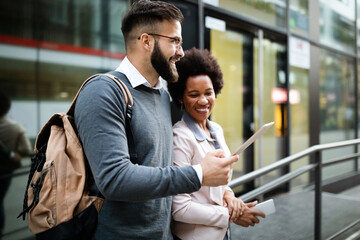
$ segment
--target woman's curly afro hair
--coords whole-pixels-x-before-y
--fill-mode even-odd
[[[205,50],[201,50],[194,48],[185,51],[185,55],[180,61],[176,62],[177,72],[178,70],[179,76],[178,81],[174,83],[168,83],[168,89],[171,96],[176,106],[180,108],[181,104],[178,99],[182,99],[185,89],[187,80],[190,76],[205,75],[209,76],[212,82],[215,94],[215,95],[219,94],[224,84],[223,79],[223,75],[220,67],[215,57],[211,55],[211,52],[206,49]]]

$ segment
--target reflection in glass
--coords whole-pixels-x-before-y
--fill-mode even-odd
[[[358,107],[357,111],[358,117],[358,121],[357,125],[358,129],[358,136],[356,137],[360,138],[360,109],[359,111],[360,107],[360,98],[357,99],[358,103]],[[358,77],[358,93],[360,93],[360,83],[359,85],[360,77],[360,64],[359,64],[357,69],[358,69],[357,75]],[[356,170],[360,171],[360,158],[358,158],[358,169]],[[358,145],[358,149],[360,149],[360,145]],[[360,6],[359,4],[358,6]]]
[[[20,37],[28,39],[34,39],[34,7],[34,0],[19,0],[15,1],[0,1],[0,7],[1,11],[0,18],[0,34],[4,35]]]
[[[309,12],[308,4],[308,0],[290,0],[290,17],[289,22],[290,30],[295,33],[302,34],[300,35],[308,36],[309,32],[309,19],[308,10]]]
[[[292,66],[290,69],[289,82],[290,80],[290,108],[291,114],[290,118],[291,122],[290,149],[290,154],[295,154],[309,147],[309,82],[309,70],[307,69],[295,67]],[[298,177],[297,181],[291,181],[292,187],[300,185],[308,184],[309,172]],[[310,158],[306,157],[302,159],[291,164],[291,170],[295,170],[309,163],[309,159]]]
[[[40,2],[42,6],[39,10],[39,14],[42,21],[39,23],[41,27],[40,36],[39,40],[59,43],[68,44],[76,46],[83,46],[97,49],[101,48],[100,32],[101,22],[101,7],[100,0],[89,1],[49,0],[44,0]]]
[[[284,117],[286,116],[286,98],[284,102],[276,102],[272,97],[272,92],[278,90],[286,92],[286,49],[285,45],[275,42],[273,42],[268,39],[263,39],[262,43],[263,59],[263,96],[259,96],[259,78],[258,74],[259,62],[258,58],[259,42],[257,38],[254,38],[254,49],[253,53],[254,59],[254,85],[253,89],[254,93],[254,122],[255,129],[260,129],[259,122],[260,114],[262,114],[263,122],[264,123],[275,121],[276,126],[270,129],[263,135],[262,142],[262,167],[263,167],[275,162],[283,157],[284,145],[284,138],[287,133],[287,123]],[[255,144],[255,169],[259,169],[259,143],[258,140]],[[268,174],[264,180],[265,183],[278,177],[278,173],[273,172]],[[260,98],[262,99],[263,112],[259,112]],[[276,120],[278,119],[283,119],[283,122]]]
[[[286,0],[269,1],[265,0],[252,1],[244,0],[219,0],[219,7],[232,11],[238,14],[244,15],[250,18],[264,22],[264,23],[279,27],[286,28]]]
[[[109,3],[109,36],[109,51],[114,52],[125,52],[125,44],[121,30],[121,26],[122,20],[126,12],[129,7],[128,5],[130,1],[122,0],[110,0]]]
[[[348,51],[352,53],[354,52],[355,42],[355,0],[340,1],[336,0],[320,0],[320,16],[319,20],[320,30],[320,41],[325,44],[338,49]]]
[[[309,70],[295,67],[291,67],[290,78],[290,93],[291,115],[291,154],[295,153],[305,149],[309,147],[309,118],[307,113],[309,112],[309,93],[308,89],[309,85]]]
[[[321,50],[320,59],[320,77],[319,81],[320,89],[319,93],[320,97],[319,101],[320,105],[320,144],[333,142],[352,139],[354,138],[355,118],[355,83],[354,64],[352,60],[343,56],[325,50]],[[345,173],[353,170],[353,162],[347,162],[335,165],[324,169],[324,178],[330,177]],[[346,154],[353,153],[353,148],[351,147],[346,148],[334,151],[330,150],[323,152],[323,160],[329,160],[335,157],[345,156]]]
[[[72,66],[56,64],[44,63],[40,63],[39,66],[40,75],[39,76],[39,82],[38,91],[40,100],[51,101],[71,101],[76,94],[83,81],[93,74],[97,73],[102,71],[99,69],[95,69]]]
[[[11,96],[11,100],[17,99],[28,100],[36,100],[35,71],[35,62],[17,59],[0,58],[0,89],[1,89]]]
[[[230,151],[233,151],[243,143],[243,92],[250,89],[243,89],[243,78],[244,70],[243,65],[244,63],[243,59],[245,48],[243,43],[247,40],[247,36],[234,31],[227,30],[226,32],[222,32],[215,30],[211,30],[210,34],[211,42],[210,48],[213,54],[217,59],[222,70],[224,81],[224,86],[221,92],[217,97],[215,107],[211,116],[212,120],[220,124],[223,128],[226,141]],[[243,172],[243,155],[240,153],[240,160],[234,165],[234,174],[233,178],[238,177]]]
[[[38,40],[41,48],[42,47],[64,51],[68,51],[70,45],[92,54],[100,54],[98,50],[102,50],[125,53],[125,46],[121,31],[121,20],[128,8],[129,1],[125,0],[111,0],[107,1],[101,0],[77,0],[73,1],[67,0],[20,0],[16,1],[0,1],[0,7],[1,11],[0,18],[0,35],[18,37],[20,42],[24,39]]]
[[[357,2],[357,36],[358,36],[357,41],[358,57],[360,54],[360,3],[358,0]]]
[[[0,89],[5,92],[10,96],[12,104],[11,108],[8,114],[9,117],[20,124],[24,127],[32,143],[34,143],[36,135],[39,132],[38,125],[36,97],[36,86],[35,73],[36,65],[34,61],[18,60],[6,58],[0,58]]]

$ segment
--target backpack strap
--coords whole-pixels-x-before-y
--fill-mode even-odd
[[[126,132],[128,143],[129,153],[131,162],[136,163],[137,161],[137,155],[135,147],[134,139],[130,124],[132,118],[132,114],[133,100],[132,96],[128,89],[121,79],[126,77],[125,75],[121,73],[116,71],[112,71],[112,72],[105,74],[104,75],[112,79],[116,82],[119,82],[124,88],[125,92],[127,92],[128,96],[128,101],[126,109],[126,119],[125,117],[126,123],[125,121],[126,128]]]
[[[122,80],[121,81],[118,77],[108,73],[104,74],[102,75],[104,75],[116,82],[121,89],[123,93],[125,99],[126,107],[126,126],[130,126],[130,123],[132,116],[133,99],[131,94],[129,90]],[[126,127],[127,134],[128,138],[131,137],[133,143],[132,132],[130,128],[131,127]],[[127,131],[130,130],[130,132]]]
[[[92,79],[98,76],[102,76],[102,75],[106,76],[114,81],[120,88],[123,93],[126,106],[131,109],[133,105],[133,99],[131,94],[126,85],[117,77],[111,74],[106,73],[104,74],[95,74],[91,76],[83,82],[83,83],[79,89],[72,102],[67,112],[68,115],[73,116],[74,116],[74,112],[76,101],[81,91],[86,84]]]
[[[68,110],[67,114],[71,116],[74,116],[75,103],[82,89],[85,85],[87,83],[92,79],[95,77],[100,76],[105,76],[113,80],[120,88],[124,96],[124,98],[126,106],[125,125],[129,151],[130,159],[133,163],[137,162],[137,157],[134,140],[132,131],[130,125],[130,124],[132,117],[133,98],[128,88],[125,84],[121,78],[125,77],[126,79],[126,76],[118,72],[114,71],[111,72],[103,74],[96,74],[91,76],[83,82],[72,102],[72,103]]]

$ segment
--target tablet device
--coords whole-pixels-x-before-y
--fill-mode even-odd
[[[274,122],[270,122],[265,124],[254,134],[244,143],[238,148],[237,148],[233,154],[233,155],[238,154],[239,154],[249,146],[259,137],[264,133],[272,126],[274,125]]]
[[[269,200],[262,202],[253,207],[253,209],[254,209],[258,210],[262,212],[266,215],[269,215],[276,212],[275,207],[273,199],[269,199]]]

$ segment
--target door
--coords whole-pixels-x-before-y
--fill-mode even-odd
[[[223,72],[224,86],[221,92],[217,97],[215,107],[211,116],[212,120],[220,124],[223,128],[226,141],[232,152],[265,123],[276,120],[277,126],[270,129],[258,140],[240,155],[240,160],[234,166],[233,179],[259,168],[274,162],[285,154],[286,144],[286,115],[287,98],[283,102],[276,101],[274,95],[286,92],[286,49],[285,44],[277,42],[266,37],[262,37],[262,31],[247,31],[234,24],[226,23],[223,31],[205,27],[205,48],[209,48],[217,59]],[[263,180],[259,182],[251,182],[234,190],[238,193],[252,189],[257,185],[261,185]],[[264,183],[277,177],[279,173],[273,173],[264,179]]]

